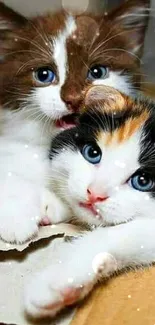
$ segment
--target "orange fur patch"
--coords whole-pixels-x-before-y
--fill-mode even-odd
[[[138,117],[132,118],[132,117],[127,120],[122,126],[112,132],[102,132],[101,130],[97,136],[97,139],[99,143],[105,146],[107,146],[113,143],[117,143],[118,144],[129,139],[145,122],[148,118],[149,116],[149,112],[146,110],[144,110]]]

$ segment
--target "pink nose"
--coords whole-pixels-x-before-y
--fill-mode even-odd
[[[100,202],[104,201],[108,199],[108,196],[103,195],[99,195],[99,194],[94,192],[92,189],[88,188],[87,190],[87,194],[89,202],[92,203]]]

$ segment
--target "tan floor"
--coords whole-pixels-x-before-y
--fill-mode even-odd
[[[103,285],[96,289],[93,294],[79,309],[71,325],[155,325],[155,267],[152,267],[143,271],[139,271],[128,273],[122,275],[112,279],[105,285]]]

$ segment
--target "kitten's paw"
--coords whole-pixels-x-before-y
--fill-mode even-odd
[[[69,211],[65,204],[55,195],[55,193],[48,191],[50,190],[45,190],[43,195],[42,202],[42,212],[41,210],[42,218],[40,224],[41,225],[45,226],[51,224],[56,224],[62,222],[67,219],[69,218]]]
[[[47,269],[43,272],[37,275],[32,280],[32,281],[26,289],[25,292],[25,308],[28,314],[34,317],[54,316],[61,310],[67,306],[75,303],[83,299],[89,293],[100,278],[105,277],[116,270],[117,266],[116,262],[113,256],[107,253],[97,254],[90,265],[81,260],[81,269],[78,268],[78,263],[65,264],[65,263],[53,266]]]
[[[117,262],[115,258],[110,254],[106,252],[102,253],[100,253],[95,256],[92,262],[92,267],[94,271],[98,277],[104,277],[108,276],[112,273],[117,270]]]
[[[40,211],[39,203],[33,196],[32,200],[26,200],[26,198],[20,197],[6,198],[6,199],[0,210],[0,237],[5,241],[11,243],[22,243],[33,238],[37,234],[38,230],[38,226],[40,219],[39,215]]]
[[[20,216],[16,217],[12,215],[12,219],[9,223],[8,216],[7,214],[7,218],[5,221],[1,221],[0,228],[0,236],[2,239],[3,240],[10,243],[17,243],[19,244],[25,242],[30,239],[31,239],[37,235],[38,231],[38,226],[36,221],[34,220],[29,219],[30,216],[28,215],[26,219],[24,215],[23,221],[22,218],[23,217],[22,214],[24,213],[21,213]]]
[[[45,275],[45,273],[41,275],[36,277],[29,285],[26,289],[25,294],[24,304],[26,312],[30,317],[39,318],[48,316],[53,317],[59,312],[67,306],[72,305],[81,300],[90,292],[94,284],[93,280],[84,284],[80,284],[80,281],[76,281],[76,283],[72,283],[72,278],[69,278],[62,282],[63,274],[63,270],[59,277],[57,271],[54,275],[52,271],[49,279],[49,274]]]

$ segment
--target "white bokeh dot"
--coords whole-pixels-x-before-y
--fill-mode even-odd
[[[55,226],[54,224],[50,226],[51,228],[52,229],[56,228],[56,224]]]
[[[74,11],[75,13],[77,10],[78,14],[80,14],[84,13],[87,9],[89,5],[89,0],[82,0],[74,1],[66,0],[62,0],[62,6],[65,11],[70,14],[71,13]]]
[[[38,157],[39,157],[37,153],[36,153],[33,155],[34,159],[38,159]]]

